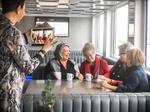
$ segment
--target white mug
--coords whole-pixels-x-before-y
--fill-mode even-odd
[[[91,73],[86,73],[86,81],[92,81],[93,77]]]
[[[55,76],[58,80],[61,80],[61,72],[54,72]]]
[[[72,81],[74,77],[75,76],[71,73],[67,73],[67,79],[68,81]]]
[[[105,77],[102,75],[98,75],[97,79],[103,80],[102,79]]]

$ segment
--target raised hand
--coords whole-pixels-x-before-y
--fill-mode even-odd
[[[53,45],[57,43],[57,41],[56,37],[54,37],[51,35],[50,34],[46,40],[45,39],[44,45],[42,49],[43,50],[47,53],[53,46]]]

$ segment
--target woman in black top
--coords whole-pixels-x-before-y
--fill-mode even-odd
[[[62,43],[58,44],[54,52],[54,58],[48,62],[48,63],[45,70],[46,77],[50,79],[57,79],[59,78],[55,75],[59,72],[61,73],[61,79],[67,79],[67,73],[70,73],[74,75],[74,79],[79,78],[81,80],[83,80],[83,78],[82,74],[80,74],[78,67],[73,61],[69,59],[70,51],[69,45],[65,43]]]

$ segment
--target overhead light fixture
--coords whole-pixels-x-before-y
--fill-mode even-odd
[[[44,6],[57,6],[59,4],[56,2],[39,2],[39,5]]]
[[[58,8],[67,9],[69,8],[68,5],[58,5]]]
[[[100,4],[104,4],[104,2],[105,1],[101,0]]]
[[[69,0],[59,0],[59,2],[57,3],[62,4],[68,4],[69,2]]]
[[[35,6],[38,8],[40,8],[40,5],[38,4]]]

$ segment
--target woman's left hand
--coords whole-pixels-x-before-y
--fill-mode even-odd
[[[82,81],[83,81],[84,78],[82,74],[80,72],[78,75],[78,79]]]
[[[101,86],[112,91],[116,91],[117,90],[117,86],[114,86],[110,84],[105,80],[102,80],[100,84],[101,84]]]
[[[42,49],[47,53],[53,46],[53,45],[57,43],[57,38],[56,37],[52,37],[50,34],[50,37],[45,40],[44,44]]]
[[[100,82],[101,86],[102,86],[106,88],[110,87],[109,86],[108,82],[105,80],[103,80]]]

